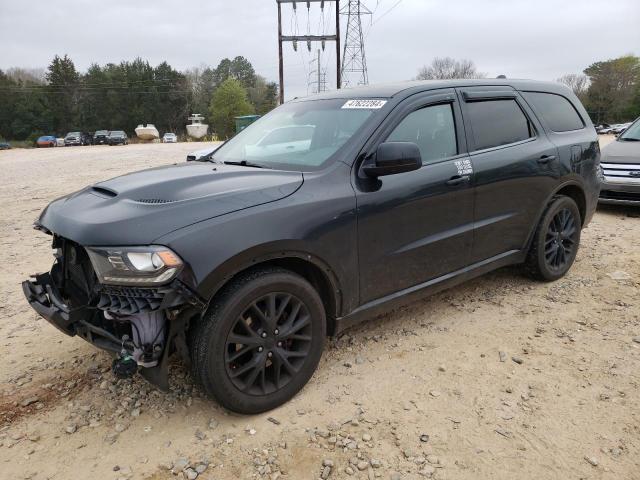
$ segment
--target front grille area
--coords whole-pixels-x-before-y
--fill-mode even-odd
[[[96,277],[90,260],[84,248],[76,243],[61,237],[56,236],[54,239],[53,247],[58,249],[58,268],[54,269],[56,273],[54,276],[58,281],[58,287],[73,306],[83,306],[90,302],[92,296],[92,292],[96,283]]]
[[[616,191],[602,190],[600,193],[600,198],[608,200],[616,200],[627,201],[640,202],[640,193],[624,192],[620,191]]]
[[[129,315],[154,311],[159,309],[164,299],[167,289],[155,288],[142,288],[101,285],[99,292],[99,298],[97,308],[121,315]]]
[[[607,163],[601,163],[601,164],[606,182],[626,184],[636,184],[640,185],[640,164],[629,164]]]

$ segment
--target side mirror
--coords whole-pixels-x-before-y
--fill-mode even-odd
[[[379,145],[373,162],[363,165],[363,172],[369,177],[376,177],[390,175],[412,171],[420,169],[422,165],[421,154],[417,144],[410,142],[386,142]]]

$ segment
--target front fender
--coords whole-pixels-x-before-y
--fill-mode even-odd
[[[209,293],[209,302],[231,278],[243,271],[263,263],[272,261],[296,259],[312,266],[321,272],[330,285],[336,301],[337,312],[331,312],[336,315],[341,309],[342,290],[340,280],[329,263],[317,255],[306,250],[306,246],[301,241],[286,241],[282,242],[274,242],[267,244],[259,245],[242,252],[226,261],[209,274],[202,283],[203,288]]]
[[[336,289],[342,292],[342,310],[349,311],[354,308],[358,299],[358,272],[356,206],[354,193],[348,181],[348,168],[342,164],[332,171],[307,179],[295,194],[272,203],[256,206],[189,226],[155,239],[154,243],[168,246],[190,265],[194,275],[192,286],[202,298],[210,300],[224,283],[233,275],[255,264],[278,258],[296,258],[304,260],[321,269]]]

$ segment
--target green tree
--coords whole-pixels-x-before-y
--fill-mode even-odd
[[[590,85],[586,97],[586,107],[594,122],[620,122],[632,119],[634,115],[634,101],[640,80],[640,58],[632,55],[627,55],[615,59],[597,62],[586,68],[583,72],[589,77]]]
[[[189,105],[190,109],[190,113],[196,113],[204,115],[206,121],[208,121],[208,110],[210,101],[216,86],[215,75],[215,70],[207,66],[202,68],[198,67],[190,69],[184,73],[187,87],[190,93]]]
[[[76,128],[76,118],[78,106],[78,89],[80,77],[72,60],[65,54],[63,58],[56,55],[49,66],[46,74],[48,97],[48,102],[51,109],[54,129],[60,132]]]
[[[277,106],[278,88],[276,82],[269,82],[263,77],[259,75],[256,75],[255,85],[247,89],[248,91],[248,98],[250,102],[254,107],[256,114],[260,115],[264,115]]]
[[[256,73],[251,63],[244,56],[237,56],[232,60],[225,58],[221,61],[214,71],[214,80],[216,85],[220,85],[229,78],[232,78],[238,80],[244,88],[249,88],[254,86],[256,81]]]
[[[247,98],[247,92],[240,82],[233,78],[227,78],[216,90],[211,99],[209,110],[209,116],[215,132],[222,138],[228,138],[233,135],[235,128],[235,117],[252,114],[255,110]]]

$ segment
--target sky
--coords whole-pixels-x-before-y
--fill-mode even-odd
[[[473,60],[479,70],[491,77],[503,74],[510,78],[554,80],[567,73],[579,73],[591,63],[630,53],[640,55],[640,0],[362,0],[372,13],[362,19],[370,84],[413,79],[421,67],[437,56]],[[106,2],[91,0],[32,0],[26,1],[0,0],[0,69],[15,67],[33,68],[46,67],[55,54],[68,54],[82,72],[92,63],[102,64],[141,57],[155,65],[165,60],[179,70],[206,65],[215,66],[222,58],[242,55],[250,60],[258,73],[272,81],[278,80],[277,31],[277,9],[275,0],[156,0],[150,1],[110,0]],[[327,1],[323,17],[318,4],[313,4],[308,15],[305,1],[300,1],[295,13],[290,5],[283,5],[283,34],[334,34],[334,2]],[[287,98],[306,95],[312,88],[307,83],[314,75],[317,43],[309,53],[306,44],[299,44],[297,53],[291,44],[285,44],[285,90]],[[327,42],[325,52],[321,54],[321,70],[326,72],[327,88],[335,88],[335,45]],[[343,34],[346,27],[346,17],[342,17]]]

